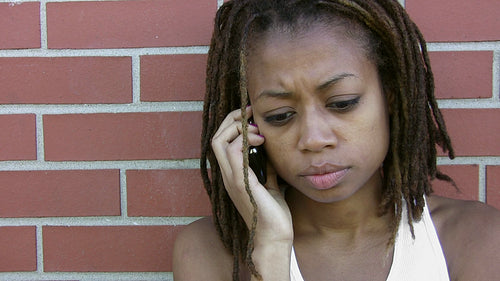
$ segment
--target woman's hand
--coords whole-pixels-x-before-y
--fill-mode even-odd
[[[258,212],[254,240],[254,249],[252,257],[257,270],[265,280],[289,280],[291,247],[293,242],[293,230],[290,212],[278,185],[276,172],[272,166],[267,164],[267,181],[265,187],[259,182],[254,172],[249,168],[248,172],[249,186],[257,206]],[[242,119],[240,110],[236,110],[227,115],[212,140],[212,147],[220,167],[225,187],[232,201],[250,230],[252,224],[254,208],[245,189],[243,167],[243,152]],[[258,128],[254,125],[248,125],[248,145],[257,146],[264,144],[264,137],[258,134]],[[247,116],[252,116],[251,108],[247,107]]]
[[[212,139],[212,147],[220,167],[225,187],[230,197],[249,228],[251,227],[254,208],[245,189],[243,171],[243,154],[242,119],[240,110],[235,110],[229,114],[222,123]],[[249,186],[258,207],[257,226],[255,236],[255,246],[261,243],[270,243],[279,242],[292,243],[293,239],[293,230],[290,212],[277,183],[277,178],[276,173],[271,165],[267,165],[267,182],[265,187],[260,184],[254,172],[249,168]],[[263,144],[265,140],[263,136],[259,135],[259,129],[254,125],[248,125],[248,144],[252,146],[258,146]],[[247,109],[247,116],[251,116],[252,112],[250,106]]]

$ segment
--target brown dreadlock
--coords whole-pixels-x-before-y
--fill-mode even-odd
[[[206,92],[203,115],[201,170],[205,187],[211,200],[214,224],[224,244],[232,253],[234,260],[233,279],[238,280],[240,258],[244,260],[253,275],[259,276],[251,259],[257,208],[248,185],[248,155],[244,154],[244,172],[246,188],[254,207],[254,222],[249,231],[225,190],[217,161],[211,148],[211,140],[219,126],[229,112],[241,107],[243,120],[244,152],[248,151],[247,134],[247,118],[244,110],[248,102],[246,83],[246,61],[249,37],[253,38],[278,25],[301,29],[301,24],[319,20],[333,21],[337,20],[354,23],[347,31],[360,27],[366,38],[354,38],[367,44],[369,56],[376,64],[389,105],[390,117],[390,147],[383,164],[384,183],[380,208],[382,214],[395,210],[390,228],[392,235],[389,244],[393,244],[402,215],[402,205],[406,202],[408,220],[413,233],[412,221],[420,220],[424,205],[424,196],[432,192],[430,181],[435,178],[452,182],[449,177],[439,172],[436,167],[436,143],[447,153],[450,158],[455,158],[452,146],[434,96],[434,82],[424,39],[417,27],[396,0],[236,0],[226,2],[217,12],[207,65]],[[207,160],[210,164],[210,176],[208,171]]]

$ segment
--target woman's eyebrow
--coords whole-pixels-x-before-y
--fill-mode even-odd
[[[327,88],[343,79],[347,78],[348,77],[358,77],[354,74],[350,73],[342,73],[335,75],[327,80],[327,81],[321,84],[317,87],[317,90],[320,91],[324,90]]]
[[[292,94],[288,92],[281,92],[269,90],[264,90],[266,91],[261,92],[257,98],[257,100],[264,97],[282,98],[286,98],[291,96]]]
[[[320,91],[327,89],[327,88],[343,79],[350,77],[358,77],[354,74],[350,73],[340,73],[328,79],[328,80],[317,87],[317,90]],[[264,97],[281,98],[287,98],[289,97],[293,94],[289,92],[282,92],[270,90],[265,90],[258,95],[257,100]]]

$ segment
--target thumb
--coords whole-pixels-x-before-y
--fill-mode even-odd
[[[276,171],[272,165],[268,162],[267,163],[267,168],[266,166],[267,174],[267,181],[265,185],[266,188],[278,191],[280,191],[280,190],[277,178],[278,176]]]

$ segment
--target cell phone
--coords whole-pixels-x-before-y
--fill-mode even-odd
[[[249,167],[253,170],[257,177],[260,183],[263,185],[267,182],[267,159],[265,151],[263,146],[259,146],[251,146],[249,149]],[[253,118],[250,118],[248,122],[253,123]]]
[[[263,185],[266,183],[267,179],[267,162],[265,152],[263,146],[251,146],[249,149],[249,167],[253,170],[257,177],[260,183]]]
[[[266,153],[263,146],[262,145],[258,146],[251,146],[248,151],[248,164],[257,177],[257,178],[262,185],[266,184],[267,178],[267,166]]]

